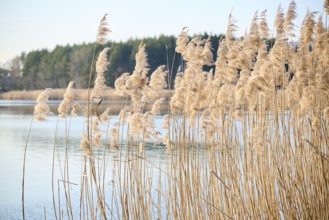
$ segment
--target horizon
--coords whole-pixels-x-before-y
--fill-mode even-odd
[[[124,42],[130,39],[140,39],[149,37],[170,36],[178,36],[182,28],[186,26],[189,28],[189,35],[197,35],[205,33],[212,35],[225,34],[228,17],[231,11],[238,28],[235,37],[241,37],[248,28],[255,11],[258,10],[258,15],[267,8],[267,19],[269,27],[273,32],[273,24],[277,9],[280,3],[285,14],[291,0],[265,2],[258,0],[247,0],[242,3],[235,0],[228,2],[223,1],[207,0],[201,4],[195,1],[189,1],[187,5],[182,1],[167,0],[165,5],[160,5],[150,0],[142,0],[138,2],[132,2],[125,0],[118,2],[100,0],[96,1],[74,1],[68,2],[61,0],[57,2],[44,2],[40,0],[26,1],[14,0],[0,3],[0,27],[2,31],[0,45],[0,66],[3,67],[9,64],[10,60],[17,56],[36,50],[44,49],[51,50],[58,46],[94,43],[99,22],[102,16],[107,13],[107,19],[111,32],[108,38],[109,42]],[[306,13],[308,7],[310,11],[317,11],[323,15],[323,0],[307,0],[303,1],[296,1],[298,18],[293,22],[297,25],[294,33],[298,34],[301,23]],[[73,9],[78,5],[78,10]],[[59,10],[61,14],[57,15]]]

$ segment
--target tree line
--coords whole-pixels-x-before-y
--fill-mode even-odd
[[[20,90],[24,89],[29,90],[49,88],[65,88],[70,81],[75,81],[76,88],[87,88],[89,79],[90,67],[95,73],[95,63],[98,55],[104,47],[96,46],[96,55],[94,63],[91,65],[94,47],[94,43],[85,43],[76,45],[57,46],[51,51],[46,49],[36,50],[27,53],[23,53],[11,60],[9,68],[0,68],[0,90]],[[173,80],[182,61],[181,56],[175,52],[176,40],[175,36],[162,36],[156,37],[151,37],[140,39],[131,39],[124,42],[108,42],[105,46],[111,48],[108,54],[109,64],[108,69],[105,74],[107,86],[113,87],[116,79],[122,74],[126,72],[132,73],[135,65],[135,55],[141,42],[146,43],[146,50],[148,54],[148,61],[150,70],[149,75],[160,65],[165,65],[172,73]],[[216,55],[219,41],[224,35],[217,35],[209,36],[206,32],[199,37],[204,38],[210,37],[212,44],[214,58]]]

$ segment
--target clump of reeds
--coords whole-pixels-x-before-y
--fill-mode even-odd
[[[88,105],[86,120],[87,125],[80,144],[84,157],[81,185],[81,209],[89,211],[81,217],[102,218],[112,217],[115,209],[118,219],[155,219],[164,217],[170,219],[238,219],[242,218],[259,219],[329,219],[329,201],[327,184],[329,180],[328,130],[329,122],[329,63],[328,58],[329,42],[328,28],[323,24],[321,16],[315,21],[316,13],[308,11],[301,26],[297,49],[293,43],[295,35],[296,2],[292,0],[285,14],[282,6],[278,7],[274,24],[275,34],[275,44],[268,50],[269,29],[266,18],[266,11],[254,14],[250,26],[243,39],[235,39],[237,27],[235,19],[230,14],[225,39],[220,39],[216,60],[214,60],[210,39],[189,38],[187,29],[183,29],[177,38],[176,52],[182,55],[182,67],[175,80],[173,94],[169,102],[167,114],[161,116],[163,121],[162,135],[155,125],[154,117],[161,114],[160,105],[167,98],[157,91],[166,89],[171,73],[162,65],[149,76],[148,56],[145,49],[146,45],[141,42],[136,55],[136,65],[132,74],[126,72],[115,81],[116,93],[131,102],[124,102],[116,123],[109,120],[110,108],[103,115],[92,112],[92,105]],[[97,106],[102,105],[103,91],[106,86],[103,74],[108,64],[106,55],[109,49],[105,48],[101,53],[96,68],[97,75],[93,93],[88,95],[88,102]],[[165,145],[169,160],[163,164],[156,163],[145,154],[145,149],[151,142],[152,147]],[[114,152],[112,176],[115,180],[112,184],[111,201],[105,199],[106,164],[109,156],[107,146]],[[102,18],[98,42],[102,43],[108,29],[104,27],[105,22]],[[102,139],[101,124],[107,123],[107,140]],[[103,148],[103,157],[97,152],[98,148]],[[67,108],[61,108],[60,113],[67,113]],[[158,176],[154,177],[151,172],[157,172]],[[91,202],[85,198],[96,198]],[[145,108],[148,103],[152,109]]]
[[[266,40],[270,35],[264,11],[259,19],[257,14],[253,17],[250,30],[242,40],[232,39],[236,27],[234,19],[230,15],[226,38],[220,42],[216,61],[212,62],[212,56],[207,55],[210,47],[206,40],[198,38],[188,39],[187,30],[183,29],[178,38],[176,51],[180,53],[184,60],[184,70],[176,76],[174,94],[170,101],[170,116],[166,115],[163,119],[168,134],[163,137],[163,141],[168,147],[168,153],[177,152],[170,169],[165,174],[167,181],[165,190],[159,190],[166,208],[166,215],[174,218],[197,219],[210,218],[214,219],[247,217],[252,218],[328,218],[326,189],[325,185],[328,180],[328,157],[327,153],[328,105],[327,74],[328,66],[321,54],[328,49],[325,37],[327,33],[322,23],[322,18],[315,22],[314,13],[308,12],[302,25],[298,50],[289,42],[295,35],[296,3],[292,0],[285,15],[280,5],[275,20],[276,40],[271,50],[267,50]],[[197,157],[193,154],[179,153],[187,147],[200,145],[212,149],[221,150],[215,154],[211,149],[204,166]],[[138,113],[128,118],[133,131],[131,135],[135,137],[139,130],[143,130],[143,113]],[[129,204],[121,203],[123,207],[136,207],[134,202],[138,203],[138,193],[130,197]],[[125,88],[123,82],[130,75],[126,74],[117,81],[118,88]],[[204,66],[215,64],[215,72],[202,70]],[[122,214],[126,216],[134,216],[147,213],[134,212]],[[141,158],[135,163],[152,163],[145,158]],[[136,177],[127,173],[128,182]],[[315,42],[314,49],[310,51],[311,42]],[[143,190],[147,186],[139,185]],[[311,172],[318,168],[318,172]]]

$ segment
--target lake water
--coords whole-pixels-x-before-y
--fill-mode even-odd
[[[29,139],[28,137],[35,101],[12,101],[0,100],[0,194],[0,219],[22,219],[22,188],[23,166],[24,150],[27,142],[25,181],[25,215],[26,219],[43,219],[45,214],[48,219],[54,219],[54,215],[52,199],[52,166],[54,143],[56,146],[57,152],[55,162],[55,172],[54,176],[56,187],[56,201],[57,199],[58,182],[62,177],[59,167],[63,167],[63,161],[65,157],[65,128],[69,126],[68,150],[69,172],[70,181],[79,185],[71,185],[71,197],[74,216],[79,216],[80,187],[82,163],[82,153],[79,147],[84,121],[83,117],[79,116],[68,119],[60,119],[55,115],[48,116],[46,122],[39,122],[33,121],[32,124]],[[145,147],[145,156],[152,158],[153,163],[159,163],[166,158],[164,147]],[[111,169],[113,158],[118,157],[118,154],[123,154],[123,149],[118,152],[109,153],[108,171],[112,170]],[[106,176],[106,183],[109,190],[113,178],[110,174]],[[56,109],[58,102],[50,102],[52,109]],[[155,122],[159,127],[161,123],[161,118],[156,117]],[[117,116],[113,116],[112,121],[118,120]],[[60,205],[65,208],[65,203]]]

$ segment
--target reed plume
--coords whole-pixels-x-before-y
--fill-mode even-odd
[[[120,110],[119,117],[119,122],[122,124],[124,124],[126,120],[129,115],[130,109],[127,105],[126,107],[124,107]]]
[[[254,70],[252,74],[254,75],[258,75],[260,72],[261,67],[267,62],[269,61],[268,53],[267,48],[266,42],[264,41],[262,41],[258,50],[257,56],[256,58],[256,62],[254,63],[253,70]]]
[[[58,108],[58,113],[59,113],[58,117],[63,118],[65,118],[73,109],[73,104],[74,106],[73,99],[74,101],[73,87],[74,83],[72,80],[68,85],[65,92],[63,96],[64,97],[60,104]],[[73,112],[73,116],[75,114],[74,110]]]
[[[327,38],[326,30],[323,23],[322,19],[323,19],[322,15],[320,15],[316,24],[314,32],[314,50],[316,54],[317,52],[318,57],[320,57],[322,52],[325,47],[326,49],[326,36]]]
[[[137,83],[138,82],[137,87],[138,88],[142,88],[147,82],[147,75],[149,70],[149,66],[148,61],[146,49],[145,50],[146,44],[141,43],[139,46],[138,51],[135,56],[136,63],[134,71],[132,75],[132,78],[136,80],[138,80],[134,83]],[[136,76],[135,78],[133,77]]]
[[[267,17],[266,16],[267,10],[263,10],[265,11],[262,11],[260,18],[259,27],[259,31],[261,39],[267,39],[269,36],[269,30],[267,21]]]
[[[283,10],[280,4],[279,7],[278,7],[274,23],[274,25],[276,29],[276,39],[279,40],[283,39],[284,35],[283,37],[284,31],[284,19],[285,21],[284,16]]]
[[[143,142],[147,140],[150,140],[151,136],[153,136],[157,133],[153,131],[154,127],[154,122],[149,112],[147,112],[143,114],[141,113],[135,113],[129,116],[128,120],[129,124],[129,129],[128,133],[133,137],[135,141],[141,141]]]
[[[247,47],[247,48],[249,47],[253,50],[252,53],[253,51],[256,55],[256,51],[257,52],[261,42],[261,38],[260,36],[259,29],[260,29],[258,24],[259,16],[258,18],[258,14],[257,10],[254,14],[254,15],[251,22],[248,36],[246,38],[246,44],[244,44],[244,48]],[[252,54],[251,55],[252,57]]]
[[[110,129],[110,148],[114,149],[118,149],[118,140],[119,134],[117,128],[113,127],[111,128]]]
[[[300,47],[303,49],[308,50],[308,45],[313,39],[313,37],[315,22],[314,20],[315,12],[312,12],[308,11],[303,21],[300,32],[300,41],[299,39]]]
[[[33,114],[34,120],[39,121],[46,121],[45,116],[51,113],[48,105],[47,104],[48,99],[50,94],[51,89],[47,88],[38,95],[36,102],[37,103],[34,108],[34,112]]]
[[[97,99],[101,99],[102,98],[102,94],[106,88],[105,79],[104,74],[107,69],[107,67],[109,64],[108,60],[107,59],[107,53],[110,49],[109,47],[105,47],[99,55],[98,59],[96,63],[96,72],[97,74],[95,80],[95,84],[92,93],[92,99],[97,98]]]
[[[84,154],[85,156],[89,157],[93,157],[93,149],[90,143],[88,136],[84,134],[82,134],[82,136],[80,144],[80,148]]]
[[[160,109],[161,105],[165,99],[166,98],[160,98],[156,100],[152,106],[152,108],[150,112],[152,115],[156,115],[160,114]]]
[[[110,119],[109,115],[111,108],[109,107],[108,106],[100,116],[100,119],[102,123],[104,122],[108,122],[109,118]]]
[[[303,93],[300,101],[301,109],[302,110],[306,110],[310,111],[314,108],[316,99],[315,95],[309,87],[305,87],[303,90]]]
[[[104,45],[107,41],[107,36],[109,32],[111,32],[109,28],[108,29],[108,24],[106,18],[107,14],[105,14],[102,18],[99,24],[96,40],[96,44],[97,43],[101,45]]]
[[[131,104],[132,108],[131,110],[135,112],[141,112],[143,108],[145,103],[142,102],[143,92],[143,90],[147,88],[148,80],[147,73],[148,75],[149,67],[147,57],[147,53],[145,49],[146,44],[140,43],[138,51],[135,56],[136,63],[135,68],[132,74],[133,75],[130,75],[125,84],[125,89],[126,87],[127,92],[131,98]]]
[[[297,12],[296,14],[297,6],[296,1],[292,0],[289,5],[288,8],[286,15],[286,17],[283,24],[283,28],[287,37],[295,37],[295,34],[293,32],[295,29],[295,23],[294,25],[293,20],[297,18]]]
[[[225,38],[227,47],[230,48],[231,46],[231,40],[234,36],[234,34],[236,31],[237,30],[236,21],[233,17],[231,13],[230,12],[229,16],[227,28],[225,36],[227,37]]]
[[[114,85],[115,89],[115,93],[122,96],[126,96],[129,95],[127,91],[126,83],[129,78],[130,73],[123,73],[120,77],[115,80],[115,84]]]
[[[240,52],[241,46],[239,41],[232,41],[231,44],[232,45],[228,47],[228,51],[227,56],[228,64],[225,69],[223,77],[225,81],[226,79],[226,83],[236,84],[238,75],[237,72],[238,62],[238,57]]]
[[[168,70],[165,70],[166,67],[163,65],[161,66],[159,66],[152,74],[150,78],[149,86],[153,89],[158,91],[163,89],[167,87],[166,77],[168,73]]]
[[[161,91],[167,87],[166,77],[169,71],[164,69],[167,67],[165,65],[161,65],[151,74],[150,79],[148,86],[148,87],[143,93],[143,99],[152,99],[157,98],[161,95],[160,91]]]
[[[128,117],[129,127],[129,136],[130,134],[133,138],[137,139],[141,136],[143,129],[143,114],[141,113],[134,113]]]
[[[213,65],[214,61],[213,62],[213,58],[214,60],[212,50],[213,50],[210,37],[208,37],[204,44],[203,49],[201,55],[201,65],[205,65],[209,66]]]
[[[191,63],[189,64],[193,64],[200,65],[202,62],[202,54],[204,50],[204,48],[205,40],[204,40],[199,37],[193,37],[189,43],[188,42],[186,53],[185,51],[185,56],[183,55],[184,60],[185,60]]]
[[[186,28],[183,28],[176,41],[176,46],[175,51],[182,54],[182,56],[186,56],[185,55],[187,49],[187,45],[189,40],[188,41],[188,37],[187,33]]]
[[[325,0],[324,2],[324,6],[323,4],[326,14],[329,15],[329,0]]]

